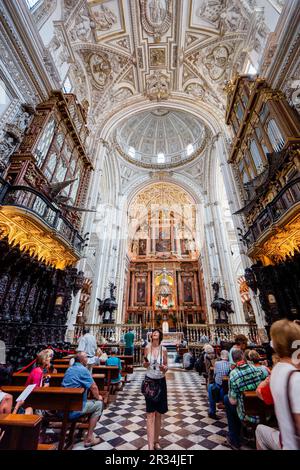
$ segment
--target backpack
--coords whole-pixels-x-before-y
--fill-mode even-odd
[[[204,355],[203,351],[196,360],[194,365],[195,369],[199,374],[200,375],[204,372],[205,372]]]

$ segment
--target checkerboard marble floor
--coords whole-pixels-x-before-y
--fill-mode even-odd
[[[197,373],[193,371],[186,371],[179,367],[172,366],[167,374],[168,399],[169,411],[164,415],[160,443],[163,450],[230,450],[226,444],[227,422],[225,412],[217,409],[219,419],[215,420],[208,417],[208,409],[207,396],[204,379]],[[123,390],[118,392],[115,400],[104,412],[95,430],[95,434],[101,438],[102,442],[93,448],[93,450],[147,450],[145,401],[140,389],[145,373],[145,369],[135,369],[134,374],[130,376],[130,383],[126,384]],[[84,448],[82,442],[74,445],[74,450],[80,450]]]

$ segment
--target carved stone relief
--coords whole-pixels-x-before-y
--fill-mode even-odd
[[[166,64],[166,52],[165,48],[150,48],[150,66],[153,67],[165,66]]]
[[[111,65],[108,59],[108,55],[104,53],[92,54],[89,59],[90,68],[93,78],[97,85],[101,88],[105,87],[105,86],[112,77],[111,72],[112,72]]]
[[[151,100],[155,100],[160,101],[169,97],[170,91],[170,83],[168,77],[164,74],[160,72],[155,72],[146,80],[146,86],[145,95]]]
[[[90,42],[92,39],[92,34],[91,21],[86,9],[87,8],[82,8],[78,13],[75,18],[75,24],[73,28],[70,32],[70,34],[72,41],[76,41],[77,40],[86,42]]]
[[[169,29],[171,24],[172,18],[172,0],[140,0],[141,20],[143,28],[149,35],[154,36],[155,42],[160,42],[161,36],[166,33]]]

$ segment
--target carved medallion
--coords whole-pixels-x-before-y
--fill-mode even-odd
[[[154,36],[155,41],[158,42],[160,41],[162,35],[166,33],[170,27],[172,19],[172,0],[140,0],[141,12],[141,19],[142,25],[144,29],[149,35]]]
[[[90,56],[89,63],[92,75],[94,79],[98,86],[102,88],[106,85],[109,80],[111,76],[111,65],[108,59],[107,54],[103,53],[93,54]]]
[[[218,46],[213,49],[209,55],[204,58],[203,62],[208,71],[210,78],[215,81],[220,79],[224,74],[229,64],[230,54],[228,48],[222,45],[223,46]]]

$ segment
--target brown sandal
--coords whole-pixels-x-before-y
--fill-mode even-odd
[[[154,450],[161,450],[161,446],[160,446],[159,442],[155,442],[154,445]]]

